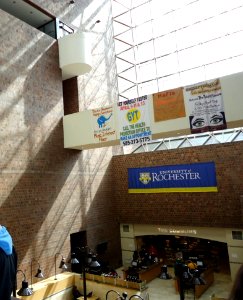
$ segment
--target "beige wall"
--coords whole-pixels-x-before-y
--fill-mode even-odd
[[[13,238],[18,255],[18,267],[26,272],[26,277],[30,279],[30,267],[32,258],[38,260],[46,277],[54,274],[55,253],[60,253],[68,259],[70,255],[70,234],[81,231],[87,231],[87,243],[94,251],[97,244],[108,241],[108,248],[105,259],[109,260],[112,265],[118,265],[121,259],[120,247],[119,226],[115,217],[112,187],[112,181],[110,161],[114,153],[119,152],[120,148],[110,147],[87,151],[77,151],[64,149],[62,120],[63,114],[63,99],[62,76],[59,66],[58,45],[56,40],[1,10],[0,11],[0,34],[1,44],[0,59],[1,63],[0,102],[1,127],[0,136],[1,169],[0,180],[1,193],[0,200],[0,223],[8,228]],[[80,108],[84,109],[111,104],[117,92],[116,87],[113,40],[110,13],[110,0],[77,1],[71,6],[68,1],[39,0],[35,3],[69,25],[75,24],[89,30],[92,37],[92,72],[78,78]],[[90,31],[91,26],[98,18],[102,21]],[[21,285],[21,275],[17,281]],[[108,254],[114,252],[117,256]]]

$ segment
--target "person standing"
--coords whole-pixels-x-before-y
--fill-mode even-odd
[[[3,300],[11,300],[11,295],[13,292],[15,296],[16,284],[17,261],[17,255],[15,249],[13,245],[12,237],[4,226],[0,225],[0,299]]]
[[[242,300],[243,298],[243,264],[242,264],[237,273],[231,290],[230,295],[228,300]]]

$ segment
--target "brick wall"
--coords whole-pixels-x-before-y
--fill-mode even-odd
[[[191,148],[178,149],[167,151],[160,151],[122,156],[113,157],[113,166],[115,193],[115,198],[117,206],[117,216],[120,223],[155,224],[190,226],[230,227],[242,228],[242,222],[240,198],[243,193],[243,142],[203,146]],[[208,162],[214,160],[216,167],[216,172],[218,189],[218,193],[171,193],[149,194],[128,194],[127,168],[153,166],[182,164],[202,162]]]
[[[80,231],[87,231],[87,245],[94,249],[96,245],[103,242],[108,242],[107,252],[103,258],[109,261],[114,267],[118,265],[121,258],[119,227],[114,211],[115,207],[113,196],[111,158],[115,148],[107,148],[83,151],[68,150],[63,148],[63,135],[62,118],[64,114],[63,99],[63,87],[58,58],[58,48],[57,41],[15,18],[0,10],[0,40],[1,44],[0,59],[2,69],[0,84],[0,128],[0,152],[1,156],[0,167],[0,223],[8,228],[13,238],[18,255],[19,268],[26,271],[27,279],[30,283],[30,264],[32,259],[39,261],[43,272],[46,277],[54,275],[54,262],[55,254],[59,252],[66,258],[70,258],[70,234]],[[82,86],[82,97],[78,99],[85,108],[99,106],[107,104],[112,98],[108,87],[110,62],[106,57],[106,51],[95,50],[105,39],[107,44],[106,32],[102,29],[97,39],[93,48],[94,56],[99,62],[94,61],[95,66],[90,75],[84,76],[80,79]],[[58,11],[52,10],[58,18],[58,12],[65,15],[64,21],[72,21],[90,4],[86,1],[77,3],[78,7],[70,7],[68,2],[64,3],[58,2]],[[34,1],[41,5],[54,8],[53,1]],[[94,19],[99,12],[95,6],[95,12],[89,11]],[[75,107],[66,107],[69,113],[77,109],[77,102]],[[103,28],[107,25],[103,15],[102,23]],[[37,265],[35,261],[33,272],[36,272]],[[105,1],[100,9],[109,2]]]

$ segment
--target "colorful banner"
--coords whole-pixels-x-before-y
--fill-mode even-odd
[[[215,165],[213,162],[208,162],[206,163],[201,163],[177,165],[159,166],[154,167],[138,168],[128,168],[128,193],[160,193],[183,192],[217,192],[217,187]]]
[[[149,101],[148,96],[143,96],[141,97],[121,102],[118,102],[118,116],[119,120],[120,142],[123,147],[124,146],[149,142],[151,139],[151,134],[149,112]]]
[[[185,97],[187,101],[189,112],[189,119],[191,131],[193,133],[198,133],[208,131],[222,130],[227,128],[224,109],[223,102],[220,80],[219,79],[216,79],[202,83],[199,83],[191,86],[185,87]]]
[[[176,88],[178,89],[174,89],[161,92],[154,94],[153,95],[154,117],[155,122],[157,122],[174,119],[184,117],[186,116],[184,101],[183,92],[183,88]]]
[[[93,124],[94,135],[94,139],[96,143],[100,143],[105,142],[116,139],[115,121],[114,120],[113,107],[111,106],[107,106],[109,107],[104,107],[92,110]]]

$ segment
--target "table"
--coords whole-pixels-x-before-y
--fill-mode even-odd
[[[145,281],[147,283],[159,276],[161,273],[161,267],[163,266],[163,262],[159,262],[157,263],[152,264],[154,265],[149,266],[145,269],[141,269],[141,270],[137,272],[139,278],[142,282]],[[128,273],[128,269],[124,269],[123,272],[124,279],[127,278]]]

